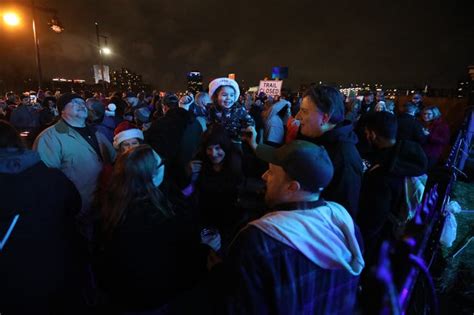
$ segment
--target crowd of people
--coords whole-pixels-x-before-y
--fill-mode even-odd
[[[408,209],[406,186],[441,162],[450,140],[449,128],[437,106],[424,106],[421,93],[415,93],[411,101],[396,108],[393,101],[385,100],[383,91],[364,91],[361,96],[341,94],[337,88],[314,84],[298,97],[242,94],[237,81],[227,78],[218,78],[210,82],[207,92],[174,94],[116,92],[109,95],[87,92],[8,92],[0,103],[0,294],[0,314],[196,314],[345,314],[373,312],[379,294],[373,273],[383,241],[401,238],[406,223],[413,218],[413,209]]]

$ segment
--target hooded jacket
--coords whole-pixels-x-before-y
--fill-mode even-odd
[[[399,141],[395,146],[378,151],[370,169],[364,174],[363,183],[361,191],[360,209],[357,221],[367,246],[367,252],[374,253],[378,251],[378,246],[382,240],[390,239],[392,235],[393,226],[389,218],[390,214],[398,218],[404,194],[404,181],[405,177],[412,177],[419,176],[425,173],[427,168],[427,159],[421,147],[418,143],[409,141]],[[375,246],[375,250],[370,248]]]
[[[421,124],[414,115],[412,115],[405,113],[403,113],[398,116],[398,123],[397,140],[407,140],[417,142],[420,144],[424,144],[426,141],[426,137],[423,132],[423,128]]]
[[[361,250],[352,218],[344,208],[336,203],[320,201],[282,205],[276,210],[248,224],[238,235],[230,248],[227,262],[230,268],[230,274],[236,276],[228,282],[232,288],[228,305],[231,314],[352,314],[357,289],[358,277],[364,266]]]
[[[280,145],[284,143],[285,137],[285,125],[282,119],[278,116],[278,112],[286,106],[291,107],[291,105],[288,101],[282,100],[272,105],[268,110],[263,113],[264,123],[264,136],[263,138],[264,142],[268,142]]]
[[[332,180],[322,193],[322,197],[327,200],[336,202],[344,206],[353,218],[357,215],[360,190],[363,173],[363,163],[356,146],[358,139],[356,135],[353,131],[352,123],[348,120],[344,120],[333,129],[325,133],[320,138],[309,138],[299,134],[297,139],[305,140],[316,144],[322,146],[326,149],[334,167],[334,175]]]
[[[0,153],[0,295],[0,310],[6,314],[30,314],[71,313],[68,308],[77,306],[72,300],[81,295],[79,283],[80,279],[85,279],[81,271],[80,248],[74,222],[74,217],[81,207],[80,195],[72,182],[58,169],[49,169],[41,160],[37,152],[12,148],[1,148]]]

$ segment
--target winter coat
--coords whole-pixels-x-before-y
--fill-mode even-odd
[[[430,167],[434,165],[440,158],[447,145],[449,144],[450,134],[449,126],[443,119],[439,118],[434,121],[427,127],[429,132],[426,142],[423,146],[423,150],[424,150],[428,158]]]
[[[241,142],[241,131],[249,126],[255,126],[255,121],[250,115],[245,108],[241,106],[236,102],[230,109],[222,108],[214,103],[210,108],[209,113],[209,123],[216,123],[222,125],[226,130],[230,138],[235,142]]]
[[[264,129],[263,140],[265,143],[269,143],[277,145],[283,144],[285,140],[285,125],[282,119],[279,117],[278,112],[286,106],[291,107],[291,105],[288,101],[282,100],[275,103],[263,114],[264,118]]]
[[[146,198],[132,202],[127,208],[125,220],[114,230],[110,240],[106,240],[102,251],[98,257],[97,271],[99,284],[111,297],[113,302],[124,310],[137,311],[156,309],[168,303],[195,285],[205,270],[205,265],[207,252],[205,247],[200,245],[199,233],[192,224],[183,220],[176,216],[166,217]]]
[[[393,147],[377,151],[377,155],[370,168],[364,175],[361,193],[359,212],[357,222],[363,235],[367,250],[366,251],[373,259],[368,260],[373,261],[376,257],[380,245],[383,240],[391,239],[393,234],[392,232],[395,227],[392,222],[394,222],[393,218],[399,218],[404,192],[404,181],[405,177],[412,177],[419,176],[425,173],[427,169],[427,159],[420,145],[415,142],[401,140]],[[392,220],[389,218],[393,216]]]
[[[203,226],[217,228],[221,234],[223,243],[227,243],[234,235],[237,227],[244,217],[243,210],[238,207],[239,187],[242,181],[242,170],[240,164],[234,171],[231,166],[219,172],[214,171],[210,165],[205,163],[196,183],[196,190],[194,195],[197,205],[200,221]]]
[[[149,129],[144,133],[145,137],[145,142],[151,145],[154,150],[163,158],[167,175],[175,181],[180,187],[185,186],[187,179],[185,169],[198,150],[201,135],[203,130],[200,123],[195,117],[193,113],[189,112],[182,108],[177,108],[168,110],[165,116],[160,118],[153,122]]]
[[[264,125],[264,123],[262,115],[263,111],[262,106],[257,104],[252,104],[249,111],[249,115],[251,116],[255,123],[255,128],[257,132],[257,139],[259,142],[261,138],[262,140]]]
[[[114,116],[104,116],[103,120],[101,123],[94,125],[94,126],[98,132],[102,133],[110,143],[113,143],[114,133],[114,131],[120,120]]]
[[[76,231],[74,218],[81,208],[80,195],[72,182],[60,170],[48,168],[41,160],[37,152],[12,148],[1,148],[0,153],[0,239],[0,309],[3,314],[74,314],[81,313],[76,302],[80,300],[81,292],[80,281],[86,278],[83,272],[84,268],[82,248]],[[11,234],[6,233],[10,226]]]
[[[360,238],[350,215],[339,204],[321,201],[282,205],[260,219],[250,222],[237,236],[230,247],[228,256],[222,268],[215,271],[223,273],[227,291],[226,306],[228,314],[352,314],[356,298],[359,275],[364,265],[361,252]]]
[[[53,124],[57,120],[57,116],[55,116],[53,111],[48,107],[43,107],[39,112],[39,121],[40,127],[48,127]]]
[[[333,164],[334,170],[333,179],[323,192],[322,196],[325,200],[334,201],[342,205],[354,217],[357,215],[360,190],[363,173],[363,164],[356,146],[358,139],[353,131],[352,122],[345,120],[333,129],[325,133],[320,138],[311,138],[305,137],[300,134],[298,136],[299,139],[308,141],[322,146],[326,149]]]
[[[104,163],[112,163],[115,159],[116,152],[109,141],[100,132],[95,132],[99,145],[101,156],[99,156],[93,148],[77,131],[70,127],[61,119],[59,122],[43,131],[35,140],[33,147],[39,154],[44,163],[49,167],[61,170],[75,185],[81,195],[82,201],[82,208],[80,217],[87,216],[98,184],[98,179],[99,175],[102,170]]]
[[[403,113],[398,116],[398,124],[397,139],[398,141],[403,140],[407,140],[416,142],[423,145],[426,141],[426,137],[423,131],[423,127],[419,121],[412,115],[405,113]]]

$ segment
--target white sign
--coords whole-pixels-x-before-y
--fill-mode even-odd
[[[280,96],[282,87],[283,81],[279,80],[261,80],[259,86],[258,93],[264,92],[267,96]]]
[[[102,77],[104,78],[103,82],[104,81],[110,83],[110,77],[109,70],[109,66],[105,65],[102,67],[99,65],[95,65],[93,66],[94,70],[94,74],[95,82],[96,84],[102,81]],[[103,72],[103,76],[102,76],[102,72]]]

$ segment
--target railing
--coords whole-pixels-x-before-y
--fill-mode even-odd
[[[381,313],[406,314],[414,302],[418,302],[413,298],[416,285],[422,281],[426,281],[429,297],[425,296],[422,305],[429,314],[438,314],[438,302],[433,283],[429,270],[436,256],[440,244],[439,240],[445,219],[444,209],[449,199],[453,185],[459,176],[466,176],[463,172],[464,165],[467,158],[474,131],[474,107],[469,107],[466,112],[464,123],[451,150],[445,165],[435,169],[429,173],[421,205],[418,210],[418,217],[407,227],[407,231],[400,241],[390,244],[386,241],[385,250],[381,251],[378,269],[379,278],[385,285],[387,289],[386,297],[390,302],[390,311],[386,307]]]

